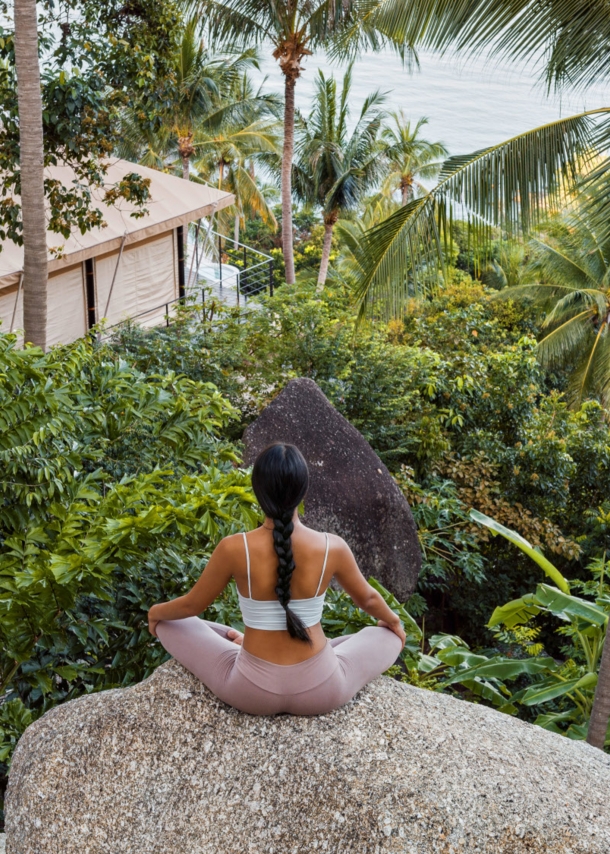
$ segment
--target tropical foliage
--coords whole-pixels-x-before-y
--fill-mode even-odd
[[[281,173],[282,225],[282,245],[286,280],[289,285],[295,283],[295,272],[292,239],[293,232],[292,213],[292,167],[295,138],[295,87],[302,70],[301,61],[316,50],[327,49],[337,56],[347,57],[367,46],[375,50],[387,45],[393,45],[405,57],[412,57],[414,42],[410,35],[390,13],[381,18],[378,13],[384,4],[378,0],[372,3],[359,0],[315,0],[311,2],[272,2],[265,0],[190,0],[189,5],[199,12],[212,40],[242,46],[270,44],[284,78],[284,125]]]
[[[610,703],[600,674],[600,693],[594,697],[606,635],[610,610],[610,585],[606,584],[607,574],[606,553],[588,566],[594,579],[583,582],[568,582],[556,568],[525,539],[477,511],[471,511],[472,518],[516,545],[538,564],[554,585],[538,584],[535,591],[495,609],[488,624],[490,628],[501,625],[513,633],[516,627],[526,626],[541,613],[552,614],[565,624],[558,631],[568,640],[564,651],[569,657],[560,665],[553,659],[532,659],[541,665],[533,684],[512,695],[512,702],[541,708],[535,722],[545,728],[579,739],[586,738],[596,746],[602,749],[609,740]],[[595,733],[587,731],[595,702],[602,724],[601,731]],[[573,595],[572,586],[594,601]]]
[[[496,146],[464,156],[449,158],[443,167],[438,185],[419,200],[408,204],[370,232],[362,247],[362,266],[358,289],[362,312],[402,313],[409,297],[434,290],[443,277],[448,234],[454,212],[468,210],[473,238],[480,251],[491,242],[494,225],[508,234],[526,234],[550,212],[561,208],[565,193],[579,187],[587,193],[587,215],[599,241],[608,239],[609,106],[600,107],[535,129]],[[543,55],[548,86],[585,86],[587,82],[608,79],[608,66],[602,57],[608,26],[606,10],[602,2],[583,6],[571,0],[552,0],[542,5],[529,0],[483,1],[470,4],[434,4],[433,17],[426,32],[419,32],[424,44],[442,48],[458,44],[461,51],[476,51],[493,43],[495,54],[527,60]],[[421,10],[416,4],[401,15],[405,31],[416,21]]]

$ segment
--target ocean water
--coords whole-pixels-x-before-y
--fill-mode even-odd
[[[464,154],[501,142],[535,127],[584,110],[610,105],[610,85],[597,85],[585,91],[564,90],[561,95],[547,95],[544,84],[535,68],[504,62],[500,63],[484,57],[470,58],[456,55],[441,57],[435,53],[420,53],[420,68],[410,73],[394,53],[364,54],[354,65],[352,87],[352,117],[354,121],[366,96],[377,89],[387,93],[386,107],[391,110],[402,109],[411,121],[426,115],[429,121],[423,135],[430,140],[443,142],[452,154]],[[296,93],[297,106],[307,113],[314,86],[314,81],[318,68],[341,77],[343,70],[341,66],[331,64],[323,54],[304,59],[304,72],[297,82]],[[268,49],[262,64],[258,82],[267,76],[264,87],[267,91],[283,92],[283,78]]]

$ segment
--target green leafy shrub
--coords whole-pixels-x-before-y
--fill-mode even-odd
[[[17,350],[15,335],[0,335],[0,628],[1,773],[6,767],[15,738],[27,723],[57,703],[80,694],[131,683],[148,675],[165,654],[146,631],[146,611],[153,602],[179,595],[195,581],[220,537],[253,526],[257,517],[247,473],[237,468],[238,450],[222,435],[237,413],[213,386],[170,373],[144,375],[106,347],[95,347],[85,341],[42,355],[37,349]]]

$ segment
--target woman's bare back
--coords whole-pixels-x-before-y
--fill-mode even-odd
[[[320,623],[308,629],[312,643],[308,644],[291,637],[287,630],[273,631],[245,627],[243,647],[251,654],[277,664],[288,665],[302,662],[321,651],[327,642]],[[325,534],[306,527],[297,518],[291,538],[295,567],[291,581],[291,600],[315,597],[320,580],[326,549],[326,538]],[[247,534],[250,556],[252,597],[257,600],[278,601],[276,596],[278,558],[274,548],[272,531],[266,527],[261,527]],[[231,538],[233,573],[238,589],[242,596],[248,597],[247,564],[243,538],[238,535]],[[326,569],[319,590],[319,595],[325,591],[332,577],[333,541],[340,539],[329,534],[330,545]]]

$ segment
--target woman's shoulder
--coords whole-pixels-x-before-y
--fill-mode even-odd
[[[339,535],[330,532],[326,532],[304,526],[303,527],[306,534],[319,539],[327,537],[329,544],[329,549],[336,551],[349,550],[349,547],[343,538]]]
[[[238,552],[243,553],[245,548],[244,543],[244,532],[239,532],[234,534],[228,535],[219,541],[219,542],[215,549],[227,556],[231,556],[237,554]]]

